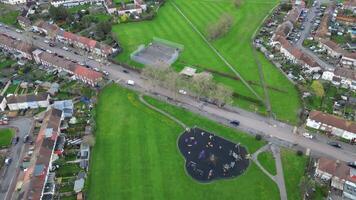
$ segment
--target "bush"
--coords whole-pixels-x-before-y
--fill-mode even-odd
[[[256,141],[257,140],[258,141],[262,140],[262,135],[258,134],[255,136]]]
[[[296,154],[298,155],[296,156],[303,156],[303,151],[299,150],[298,150]]]

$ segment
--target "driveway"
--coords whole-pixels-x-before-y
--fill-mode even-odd
[[[25,145],[24,146],[23,140],[24,136],[30,133],[33,123],[33,119],[27,118],[20,118],[13,120],[11,120],[9,125],[0,127],[3,128],[16,128],[16,136],[20,136],[20,140],[17,144],[10,147],[8,156],[12,158],[12,163],[8,166],[4,166],[0,173],[0,199],[3,200],[11,199],[11,195],[14,188],[16,184],[16,180],[20,169],[20,165],[23,157]]]

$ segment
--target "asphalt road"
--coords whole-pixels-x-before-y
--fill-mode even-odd
[[[308,139],[293,133],[293,127],[287,124],[263,117],[257,114],[239,109],[227,110],[223,108],[219,108],[213,105],[203,105],[203,103],[186,95],[184,95],[179,97],[179,105],[188,109],[194,112],[199,113],[211,119],[221,123],[228,124],[230,120],[238,120],[241,122],[241,126],[236,128],[241,129],[245,131],[263,134],[270,138],[274,138],[309,149],[313,152],[317,152],[318,154],[327,156],[344,161],[351,161],[356,160],[356,148],[350,145],[344,144],[342,149],[337,149],[326,144],[325,141],[313,140]],[[109,78],[122,85],[126,85],[126,80],[131,80],[135,81],[135,86],[130,88],[138,91],[168,97],[173,96],[172,92],[158,86],[152,87],[149,82],[144,80],[139,74],[128,69],[129,73],[123,73],[124,68],[118,65],[106,62],[106,64],[100,63],[94,60],[89,60],[87,55],[77,55],[70,51],[66,51],[57,47],[49,47],[41,38],[34,40],[29,33],[24,33],[20,34],[10,29],[0,28],[0,32],[4,32],[28,42],[31,41],[34,45],[51,51],[79,62],[86,62],[86,64],[92,67],[96,67],[102,70],[108,71],[110,74]]]
[[[33,122],[33,120],[28,118],[18,118],[14,120],[11,120],[9,125],[0,127],[5,128],[7,127],[16,129],[16,136],[19,136],[20,140],[19,140],[18,144],[10,146],[8,157],[12,157],[12,163],[8,166],[4,166],[0,173],[0,199],[3,200],[11,199],[11,194],[16,184],[16,180],[20,169],[20,165],[23,157],[25,145],[24,146],[23,140],[24,136],[31,133],[30,132]]]
[[[305,26],[305,29],[300,32],[300,38],[296,44],[299,49],[313,58],[321,67],[322,68],[328,70],[333,70],[335,67],[324,61],[320,59],[320,58],[307,48],[306,48],[302,45],[304,40],[309,36],[313,25],[313,20],[315,19],[316,15],[317,7],[319,7],[320,3],[318,0],[316,6],[312,7],[308,10],[306,18],[308,20],[302,24]]]

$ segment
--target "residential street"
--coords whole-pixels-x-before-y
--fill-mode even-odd
[[[0,172],[0,199],[3,200],[12,199],[9,195],[15,186],[17,177],[20,169],[20,165],[22,158],[24,154],[25,144],[24,146],[23,140],[24,136],[30,133],[33,123],[33,119],[20,117],[14,120],[11,120],[9,125],[3,127],[16,128],[16,136],[19,136],[20,139],[17,145],[12,145],[10,148],[8,157],[12,157],[12,162],[9,166],[5,166]]]
[[[312,7],[308,10],[306,18],[308,20],[302,24],[306,27],[305,28],[304,30],[300,32],[300,38],[296,44],[299,49],[313,58],[321,67],[321,68],[326,69],[333,70],[335,67],[326,62],[322,60],[316,55],[311,51],[303,46],[303,42],[306,38],[310,36],[311,31],[313,24],[313,20],[315,19],[316,15],[317,8],[320,4],[320,3],[318,0],[316,6]]]
[[[344,144],[342,149],[337,149],[328,145],[323,141],[308,139],[293,133],[293,127],[287,124],[276,121],[272,119],[263,117],[257,114],[235,108],[233,109],[220,108],[213,105],[203,105],[203,103],[186,95],[180,95],[178,105],[186,108],[194,112],[199,113],[215,121],[229,125],[229,120],[239,120],[242,124],[237,128],[252,133],[259,133],[265,135],[272,141],[275,139],[282,140],[288,143],[306,148],[310,148],[312,152],[331,157],[341,160],[346,161],[356,160],[356,148],[350,145]],[[124,68],[118,65],[112,64],[110,63],[106,65],[100,63],[94,60],[88,60],[86,56],[77,55],[72,52],[56,47],[53,48],[44,43],[42,38],[35,40],[30,36],[27,36],[28,33],[19,34],[12,30],[1,27],[0,32],[4,32],[28,42],[33,42],[33,44],[42,48],[52,51],[76,61],[81,62],[86,62],[87,65],[101,69],[110,73],[109,78],[122,85],[126,85],[126,80],[131,80],[135,81],[135,85],[132,89],[150,94],[158,94],[162,97],[170,97],[174,95],[169,91],[161,87],[157,87],[153,88],[148,81],[146,81],[136,72],[129,70],[129,73],[123,72]]]

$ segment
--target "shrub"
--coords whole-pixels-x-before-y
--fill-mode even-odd
[[[255,139],[259,141],[262,140],[262,135],[258,134],[255,136]]]

